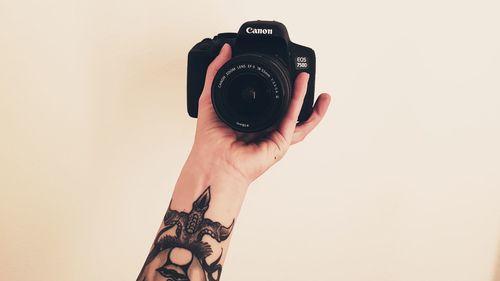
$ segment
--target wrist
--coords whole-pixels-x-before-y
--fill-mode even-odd
[[[192,176],[196,176],[206,184],[210,185],[217,184],[222,184],[225,186],[231,185],[235,188],[241,188],[245,189],[249,186],[251,182],[241,171],[236,168],[228,161],[224,159],[223,153],[205,153],[193,148],[186,161],[183,170],[189,170]]]
[[[190,202],[209,186],[214,200],[212,208],[216,213],[223,214],[237,214],[245,197],[250,182],[233,170],[230,166],[218,161],[207,161],[200,158],[197,154],[191,153],[186,162],[177,181],[171,203],[172,209],[189,209],[190,205],[185,202]],[[233,216],[224,222],[230,223],[235,216]]]

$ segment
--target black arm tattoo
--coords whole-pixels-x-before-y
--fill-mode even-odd
[[[234,225],[234,219],[228,227],[204,217],[210,202],[210,185],[193,203],[190,213],[173,210],[169,207],[164,217],[163,222],[164,225],[155,238],[153,246],[139,275],[136,281],[152,281],[156,280],[177,281],[190,281],[189,271],[193,264],[193,258],[196,258],[204,273],[205,279],[209,281],[219,281],[222,268],[220,261],[222,257],[223,250],[221,247],[221,253],[212,263],[208,264],[207,259],[213,252],[212,247],[206,242],[201,240],[206,234],[219,243],[227,239],[231,233]],[[146,270],[155,259],[159,258],[160,253],[166,253],[166,260],[163,265],[155,269],[155,273],[149,273],[150,270]],[[178,250],[188,251],[190,259],[185,257],[181,263],[173,261],[172,253]],[[175,227],[175,235],[167,235],[166,232]]]

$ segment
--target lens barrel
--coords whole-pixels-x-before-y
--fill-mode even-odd
[[[212,100],[215,111],[220,119],[233,129],[243,132],[255,132],[262,131],[273,126],[279,122],[287,110],[290,101],[292,86],[288,71],[285,65],[280,59],[267,55],[255,53],[247,53],[232,58],[220,68],[215,77],[212,86]]]

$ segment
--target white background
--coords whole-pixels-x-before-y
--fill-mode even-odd
[[[176,178],[192,144],[195,122],[186,115],[185,95],[187,51],[197,42],[218,32],[235,31],[246,20],[265,19],[282,21],[288,28],[292,41],[314,48],[317,55],[317,90],[333,93],[333,106],[324,121],[308,139],[291,149],[285,159],[252,185],[238,221],[224,268],[222,280],[255,280],[500,281],[500,16],[500,3],[496,1],[230,1],[68,1],[0,0],[0,279],[12,281],[31,280],[134,280],[145,258],[168,203]]]

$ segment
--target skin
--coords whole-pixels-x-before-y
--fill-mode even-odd
[[[209,185],[211,196],[210,206],[205,216],[228,227],[237,216],[249,185],[272,166],[283,158],[290,146],[303,140],[320,122],[326,113],[331,99],[329,94],[324,93],[319,95],[315,103],[313,113],[307,121],[297,124],[297,120],[306,92],[309,76],[306,72],[299,74],[294,83],[292,100],[285,116],[277,127],[264,133],[245,134],[234,131],[219,120],[213,108],[211,97],[211,90],[212,82],[219,68],[232,57],[231,47],[226,44],[208,68],[204,88],[200,97],[197,125],[194,143],[190,154],[183,168],[176,184],[170,205],[171,210],[190,212],[192,204]],[[143,269],[143,273],[137,280],[166,280],[154,270],[166,260],[160,256]],[[231,236],[227,240],[220,242],[207,240],[213,247],[213,260],[222,253],[221,266],[223,264]],[[193,274],[190,280],[205,280],[199,275]],[[166,226],[162,223],[160,230]]]

